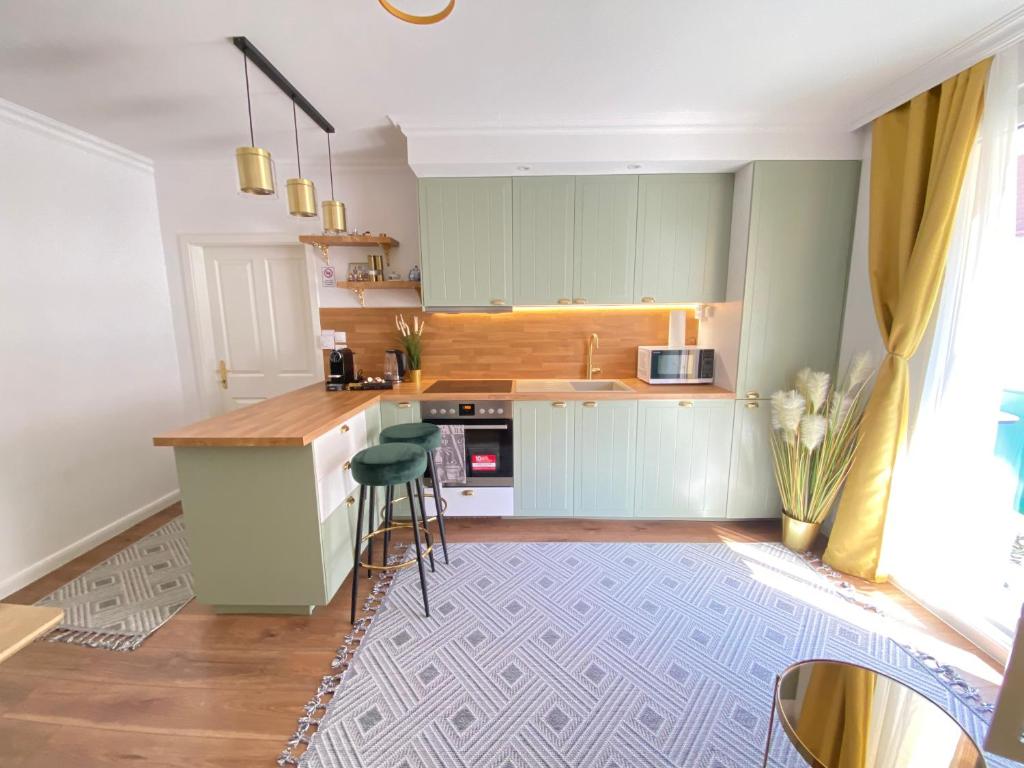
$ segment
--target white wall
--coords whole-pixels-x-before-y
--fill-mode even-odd
[[[156,177],[164,248],[184,395],[186,422],[200,418],[199,395],[187,315],[181,256],[181,240],[206,235],[236,235],[240,244],[252,234],[315,234],[321,231],[319,219],[300,219],[289,216],[284,192],[285,178],[295,175],[295,164],[277,160],[278,198],[264,198],[238,193],[233,147],[226,147],[223,162],[166,162],[157,164]],[[357,169],[335,167],[335,193],[346,205],[349,230],[385,232],[401,242],[391,253],[391,265],[406,278],[411,267],[419,262],[418,237],[418,209],[416,179],[406,165]],[[419,306],[419,298],[415,291],[366,291],[366,306]],[[380,249],[336,248],[330,250],[332,262],[338,269],[338,279],[344,279],[348,261],[365,261],[367,255]],[[320,288],[316,299],[322,307],[359,305],[352,292],[338,288]],[[330,191],[327,168],[303,165],[303,173],[316,182],[319,199],[327,199]]]
[[[0,99],[0,164],[4,178],[0,193],[0,425],[0,597],[5,596],[176,499],[177,481],[170,451],[152,447],[151,436],[181,421],[181,396],[152,169],[147,160]]]

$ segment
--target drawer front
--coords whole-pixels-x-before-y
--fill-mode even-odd
[[[365,415],[361,413],[313,442],[313,451],[319,518],[322,523],[344,503],[346,509],[354,510],[353,500],[357,498],[358,487],[351,474],[350,463],[353,457],[367,446],[367,431]]]
[[[513,487],[476,487],[472,488],[454,487],[442,488],[442,495],[448,504],[445,517],[493,517],[513,515]],[[427,499],[428,515],[432,513],[432,500]]]

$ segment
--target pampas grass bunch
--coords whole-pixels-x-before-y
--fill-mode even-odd
[[[862,401],[867,383],[873,372],[868,354],[860,354],[852,362],[841,387],[832,387],[830,374],[805,368],[796,375],[793,390],[775,392],[771,399],[771,441],[775,477],[787,516],[803,522],[820,523],[829,512],[849,472],[859,439],[859,430],[863,411]]]

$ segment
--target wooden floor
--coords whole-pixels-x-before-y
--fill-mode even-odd
[[[133,653],[119,653],[44,642],[34,643],[0,666],[0,766],[41,768],[125,765],[271,767],[322,675],[327,674],[336,647],[348,629],[349,589],[346,583],[331,604],[310,617],[252,616],[218,616],[195,600]],[[448,525],[449,541],[765,541],[778,539],[778,522],[741,523],[548,520],[451,520]],[[992,699],[1001,680],[997,664],[890,585],[875,586],[857,582],[902,626],[918,647],[962,669]],[[31,603],[181,513],[176,504],[8,598],[10,602]]]

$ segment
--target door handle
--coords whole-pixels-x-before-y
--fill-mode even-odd
[[[350,426],[347,424],[343,424],[340,428],[340,432],[344,434],[344,433],[348,433],[350,430]]]
[[[497,299],[491,299],[490,302],[493,305],[498,306],[502,306],[506,304],[505,300],[495,298]]]
[[[583,402],[583,407],[589,408],[593,408],[597,406],[597,405],[596,401],[587,401]]]
[[[572,304],[572,300],[568,298],[561,298],[556,302],[560,305],[568,305]]]
[[[641,303],[655,303],[655,297],[645,296],[641,298]]]
[[[680,401],[678,406],[685,407],[693,407],[694,403],[691,401]]]
[[[573,300],[574,305],[575,304],[586,304],[587,302],[588,301],[584,298],[577,298]]]
[[[347,471],[351,469],[351,461],[346,461],[342,466],[343,470]]]
[[[475,492],[474,490],[470,489],[466,489],[461,492],[461,495],[469,497],[474,496]]]
[[[226,390],[228,387],[228,375],[229,371],[226,365],[225,360],[221,359],[218,364],[217,371],[220,381],[221,388]]]
[[[750,402],[752,403],[746,403],[745,406],[748,409],[757,409],[759,406],[759,404],[755,402]]]
[[[411,403],[409,402],[399,402],[397,405],[398,408],[406,409],[411,407]]]
[[[746,393],[746,398],[749,399],[760,399],[760,397],[759,392],[753,391],[751,391]]]
[[[558,401],[552,403],[552,407],[559,408],[565,408],[567,404],[566,403],[565,401]]]

